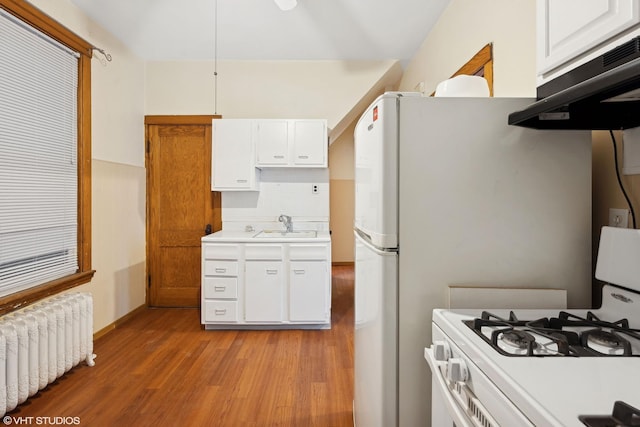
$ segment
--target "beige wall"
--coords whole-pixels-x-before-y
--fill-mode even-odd
[[[363,98],[370,97],[371,88],[396,84],[399,79],[399,66],[397,60],[381,61],[218,61],[218,85],[217,112],[227,118],[248,118],[252,117],[269,118],[327,118],[329,129],[343,126],[342,121],[344,117],[350,115]],[[147,114],[210,114],[214,112],[214,99],[213,62],[152,62],[147,64],[146,75],[147,88],[145,101]],[[333,133],[338,139],[330,145],[330,224],[332,232],[332,258],[334,262],[353,262],[353,127]]]
[[[32,0],[33,4],[90,42],[112,54],[113,61],[104,65],[97,58],[92,61],[93,193],[93,265],[97,272],[93,282],[78,289],[93,292],[96,301],[94,327],[99,330],[144,303],[145,227],[145,182],[143,140],[144,133],[143,118],[145,114],[211,114],[214,110],[213,64],[209,62],[155,62],[146,64],[134,56],[117,40],[84,15],[68,0]],[[276,62],[254,61],[221,61],[218,65],[218,112],[226,117],[324,117],[334,127],[379,81],[380,77],[397,66],[397,61],[357,62],[327,61],[292,61]],[[453,0],[409,64],[402,79],[400,90],[412,90],[418,82],[424,81],[427,93],[433,90],[438,82],[448,77],[483,46],[491,41],[494,48],[494,80],[496,96],[533,96],[535,92],[535,0],[495,0],[487,3],[474,0]],[[340,262],[353,260],[352,222],[353,184],[353,124],[330,148],[332,226],[335,240],[334,259]],[[625,207],[613,173],[610,143],[605,134],[594,138],[594,230],[607,223],[609,207]],[[640,177],[625,177],[636,205],[640,204]]]
[[[617,181],[613,153],[613,145],[609,132],[603,131],[593,131],[593,138],[593,225],[593,236],[594,242],[593,246],[594,262],[596,258],[601,227],[608,224],[608,214],[610,208],[623,209],[629,208]],[[633,205],[637,215],[640,214],[640,175],[622,175],[623,155],[623,132],[614,132],[617,144],[618,159],[622,182]],[[600,300],[599,287],[594,287],[593,301],[597,307]],[[630,215],[629,220],[629,227],[632,227],[632,220]],[[640,225],[640,218],[636,218],[636,223]]]
[[[453,0],[411,60],[400,82],[399,91],[413,91],[419,82],[425,82],[425,92],[429,93],[434,90],[438,82],[449,77],[487,43],[493,43],[494,61],[494,91],[496,96],[535,96],[535,0],[479,2],[475,0]],[[353,199],[354,195],[353,178],[353,138],[354,122],[330,148],[331,190],[331,226],[333,233],[333,257],[335,262],[353,262]],[[369,104],[360,106],[366,108]]]
[[[94,330],[100,330],[145,302],[145,220],[144,114],[214,114],[213,62],[158,62],[146,63],[135,57],[115,38],[86,16],[68,0],[33,0],[33,4],[74,32],[112,55],[113,62],[101,63],[102,56],[97,54],[92,63],[92,121],[93,193],[92,226],[93,250],[92,263],[97,272],[92,282],[76,289],[93,293],[95,300]],[[330,128],[335,126],[382,77],[397,69],[397,60],[382,61],[219,61],[218,68],[217,112],[227,117],[304,117],[328,119]],[[337,202],[333,206],[347,205],[350,199],[346,185],[336,187]],[[336,254],[351,253],[347,237],[347,249],[334,249]],[[338,243],[344,241],[339,232],[334,237]],[[352,210],[340,212],[343,217],[352,215]]]
[[[355,196],[354,191],[354,136],[355,122],[350,127],[346,129],[342,136],[331,145],[329,151],[330,179],[330,228],[332,232],[332,257],[334,263],[354,263],[354,248],[353,225]]]
[[[598,236],[600,227],[608,223],[608,212],[610,208],[623,209],[628,209],[628,204],[619,186],[616,176],[612,141],[608,131],[593,131],[593,198],[594,203],[593,214],[594,236]],[[640,210],[640,175],[622,175],[623,159],[623,132],[616,131],[614,134],[617,144],[619,167],[622,181],[634,207]],[[631,216],[628,223],[631,227]]]
[[[425,83],[425,93],[433,92],[438,82],[448,78],[470,59],[487,43],[493,43],[494,67],[494,95],[504,97],[527,96],[535,96],[536,83],[535,78],[535,0],[496,0],[488,1],[466,0],[452,0],[406,69],[400,85],[400,90],[412,91],[420,81]]]
[[[226,118],[327,118],[329,128],[333,128],[386,72],[396,65],[397,61],[218,61],[218,81],[217,112]],[[214,114],[215,92],[213,74],[214,62],[183,62],[149,62],[146,68],[146,89],[145,114]]]
[[[91,292],[94,297],[94,331],[100,330],[145,303],[145,199],[144,138],[144,63],[135,57],[117,40],[84,15],[68,0],[32,0],[34,5],[89,42],[109,52],[114,60],[104,65],[99,61],[100,55],[96,55],[92,61],[92,265],[96,272],[93,282],[73,289]]]

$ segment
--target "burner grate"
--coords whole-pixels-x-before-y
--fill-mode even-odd
[[[512,310],[509,314],[509,318],[505,319],[484,310],[479,318],[463,322],[497,351],[508,356],[561,356],[584,357],[611,356],[640,356],[633,353],[632,340],[640,340],[640,331],[629,328],[629,321],[625,318],[615,322],[605,322],[590,312],[584,318],[562,311],[555,317],[538,319],[530,321],[519,320]]]
[[[611,415],[581,415],[578,417],[581,422],[588,427],[640,427],[640,410],[637,409],[621,401],[616,401]]]

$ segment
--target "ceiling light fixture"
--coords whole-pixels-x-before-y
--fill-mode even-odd
[[[296,7],[297,3],[297,0],[274,0],[277,5],[281,10],[285,11],[290,10]]]

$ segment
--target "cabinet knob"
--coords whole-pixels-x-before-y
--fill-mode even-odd
[[[217,267],[219,268],[215,268],[215,272],[218,273],[225,273],[227,269],[225,268],[221,268]]]
[[[298,158],[301,159],[307,159],[310,157],[307,155],[299,155]]]
[[[268,269],[267,268],[266,273],[270,275],[274,275],[278,273],[278,270],[274,269]]]

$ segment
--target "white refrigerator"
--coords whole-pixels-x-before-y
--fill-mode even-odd
[[[411,93],[388,93],[379,97],[360,118],[355,131],[355,291],[354,422],[357,427],[429,426],[430,422],[431,386],[430,371],[423,357],[423,349],[431,344],[431,316],[433,308],[447,308],[448,285],[495,287],[567,289],[568,307],[590,307],[591,297],[591,133],[587,131],[540,131],[506,125],[508,114],[528,106],[533,100],[521,98],[433,98]]]

